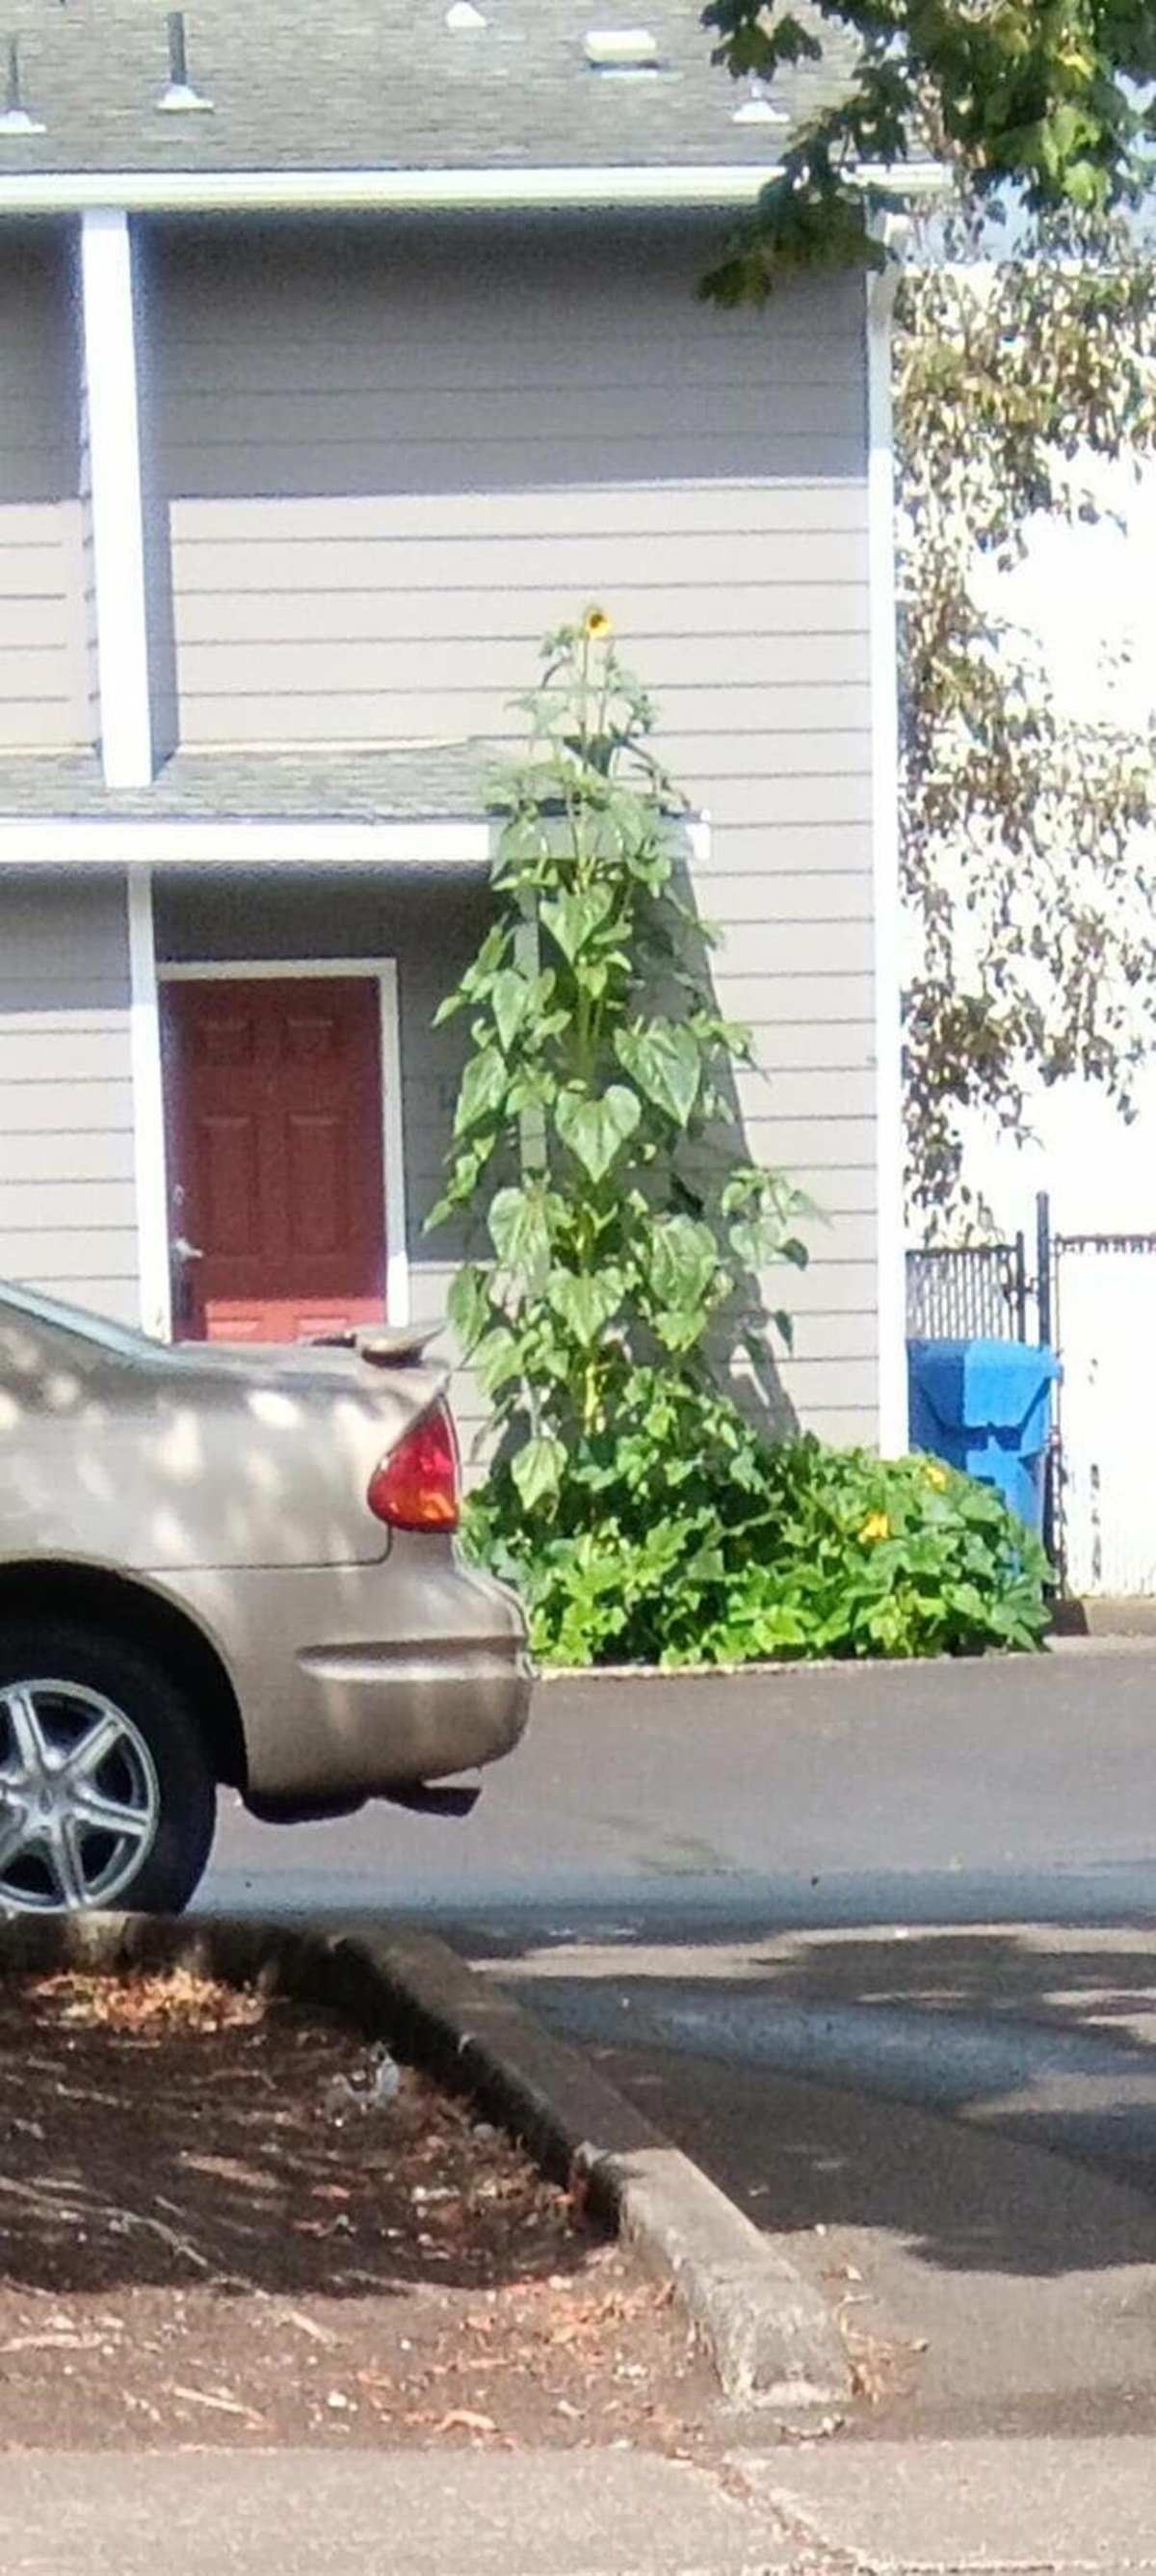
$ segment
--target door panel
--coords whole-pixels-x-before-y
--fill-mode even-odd
[[[385,1261],[378,986],[374,977],[179,981],[165,987],[166,1106],[174,1261],[174,1328],[178,1337],[277,1341],[382,1317]]]

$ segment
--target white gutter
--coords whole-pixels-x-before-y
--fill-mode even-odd
[[[472,211],[626,208],[745,207],[780,173],[778,165],[624,166],[580,168],[392,169],[370,170],[31,172],[0,169],[0,216],[56,215],[112,208],[131,214],[171,212]],[[915,164],[892,169],[864,167],[856,182],[907,197],[940,192],[946,180],[936,165]],[[13,148],[0,140],[0,158]]]
[[[200,818],[176,819],[115,815],[91,819],[63,816],[58,818],[0,819],[0,867],[197,866],[314,868],[353,865],[487,869],[492,855],[492,830],[485,820],[286,821]]]

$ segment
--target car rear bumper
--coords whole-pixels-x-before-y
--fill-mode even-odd
[[[431,1647],[333,1646],[311,1649],[299,1659],[302,1696],[314,1712],[328,1749],[323,1782],[315,1785],[339,1792],[357,1788],[371,1795],[439,1780],[498,1759],[514,1747],[525,1729],[532,1681],[526,1651],[512,1640],[493,1639],[440,1650]]]
[[[263,1805],[383,1795],[496,1761],[516,1745],[527,1723],[532,1682],[524,1619],[512,1593],[462,1562],[448,1539],[398,1536],[378,1566],[196,1574],[182,1582],[182,1597],[218,1642],[239,1702],[246,1749],[247,1789]]]

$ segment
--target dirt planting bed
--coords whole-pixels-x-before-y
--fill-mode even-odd
[[[0,2448],[152,2448],[293,2444],[518,2446],[629,2443],[691,2453],[704,2443],[716,2392],[669,2303],[508,2140],[422,2076],[323,2011],[179,1970],[164,1974],[13,1976],[0,1981]]]

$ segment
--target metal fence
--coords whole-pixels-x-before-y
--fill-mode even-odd
[[[1034,1271],[1029,1275],[1024,1234],[1008,1243],[912,1250],[906,1266],[909,1339],[991,1339],[1040,1343],[1056,1349],[1061,1366],[1054,1425],[1045,1466],[1044,1539],[1064,1590],[1072,1595],[1127,1594],[1156,1597],[1156,1234],[1053,1233],[1048,1196],[1037,1199]]]
[[[1012,1243],[911,1250],[907,1257],[907,1330],[909,1339],[995,1339],[1025,1342],[1028,1337],[1028,1282],[1025,1237],[1020,1233]]]
[[[1156,1336],[1156,1234],[1056,1234],[1051,1243],[1052,1327],[1062,1366],[1058,1408],[1054,1534],[1064,1588],[1072,1594],[1156,1595],[1156,1371],[1151,1360]]]

